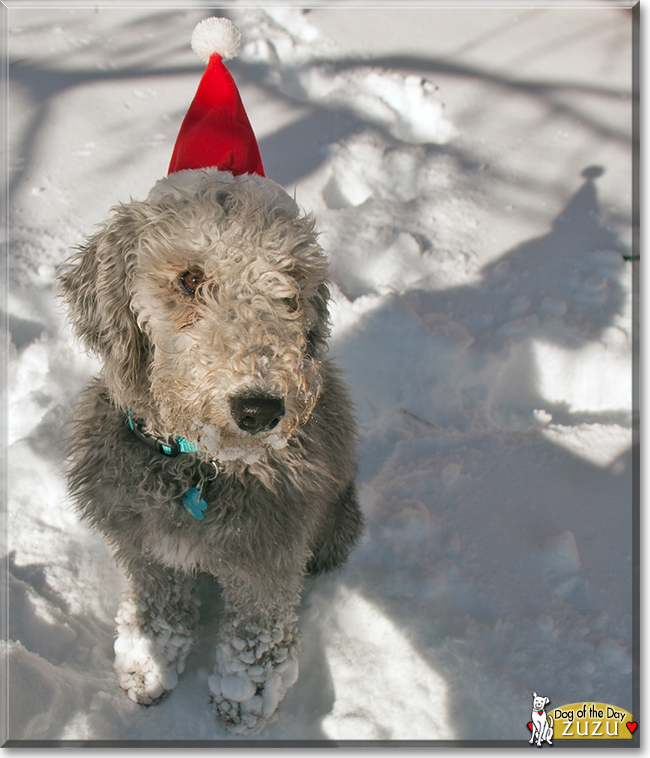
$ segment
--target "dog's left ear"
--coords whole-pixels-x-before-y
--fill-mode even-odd
[[[58,278],[57,289],[68,305],[70,319],[75,332],[88,349],[102,358],[104,365],[103,374],[116,405],[126,410],[143,388],[146,377],[149,351],[147,337],[140,330],[130,306],[131,301],[129,264],[136,257],[128,254],[137,246],[140,234],[146,223],[141,203],[130,203],[113,208],[113,214],[69,261],[65,270]]]

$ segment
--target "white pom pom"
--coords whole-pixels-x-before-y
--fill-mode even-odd
[[[224,61],[235,57],[239,52],[241,45],[241,34],[238,28],[227,18],[215,17],[209,17],[200,22],[195,28],[192,34],[191,41],[192,49],[204,62],[208,62],[212,54],[218,53]]]

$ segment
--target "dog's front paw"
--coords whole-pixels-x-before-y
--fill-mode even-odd
[[[185,660],[193,641],[192,637],[184,627],[171,625],[158,617],[153,619],[146,630],[140,626],[137,605],[132,601],[124,601],[120,607],[117,617],[117,635],[114,645],[115,657],[114,666],[118,675],[120,685],[127,693],[130,699],[142,705],[151,705],[159,702],[178,684],[178,676],[184,670]]]
[[[217,714],[231,732],[241,734],[258,732],[267,724],[288,691],[298,677],[297,647],[293,631],[278,627],[272,631],[236,630],[239,635],[217,645],[217,659],[214,673],[209,679],[211,699]]]

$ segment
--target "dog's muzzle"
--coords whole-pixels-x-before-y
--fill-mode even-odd
[[[278,425],[285,413],[284,399],[271,396],[236,395],[230,399],[231,414],[240,429],[251,434],[272,430]]]

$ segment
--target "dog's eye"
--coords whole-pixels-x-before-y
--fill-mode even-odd
[[[181,275],[180,279],[181,283],[187,292],[194,295],[204,281],[204,276],[202,272],[197,270],[189,270]]]
[[[283,302],[285,303],[289,312],[293,313],[297,311],[299,306],[299,301],[297,296],[294,296],[290,298],[283,298]]]

